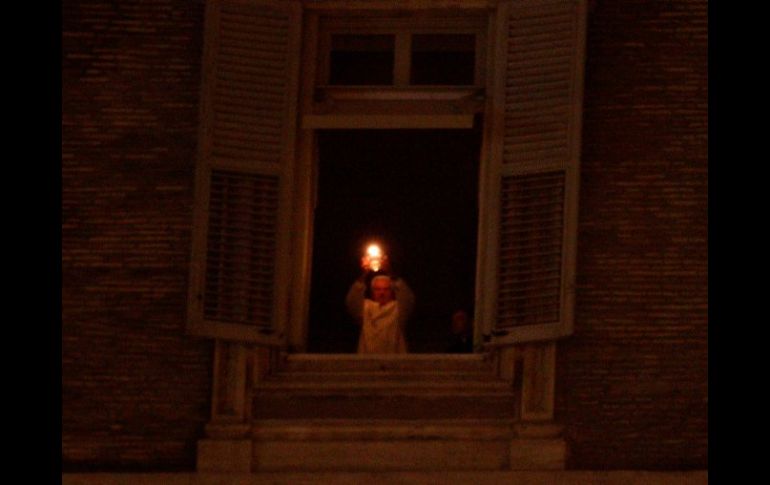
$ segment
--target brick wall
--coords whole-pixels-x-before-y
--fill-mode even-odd
[[[707,101],[707,5],[705,1],[656,2],[652,1],[594,2],[588,27],[579,228],[575,335],[563,343],[559,357],[559,418],[565,423],[573,455],[568,464],[574,468],[707,468],[707,459]]]
[[[66,469],[194,469],[194,446],[208,418],[212,344],[184,336],[203,13],[203,0],[124,0],[116,2],[73,0],[63,5],[62,140],[62,462]],[[560,344],[557,416],[566,426],[571,468],[656,469],[707,468],[707,3],[705,1],[593,1],[589,22],[580,212],[576,334]]]
[[[184,326],[190,237],[202,42],[203,1],[166,0],[105,2],[99,0],[66,2],[63,6],[62,139],[62,459],[65,469],[92,468],[193,469],[195,446],[207,419],[210,390],[211,342],[185,337]]]

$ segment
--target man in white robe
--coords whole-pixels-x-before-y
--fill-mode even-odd
[[[358,354],[380,354],[407,353],[407,347],[404,335],[404,329],[414,307],[414,295],[412,291],[403,279],[382,275],[377,275],[370,282],[372,299],[366,298],[366,286],[363,280],[355,281],[348,292],[346,299],[346,305],[349,312],[361,327],[358,348]]]

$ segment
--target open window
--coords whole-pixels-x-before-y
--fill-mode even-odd
[[[308,329],[308,352],[350,353],[356,350],[359,327],[354,324],[344,305],[344,297],[350,285],[360,274],[358,261],[367,242],[377,240],[387,248],[394,273],[405,279],[415,293],[418,302],[405,333],[410,353],[444,353],[450,348],[450,323],[452,312],[462,309],[472,315],[475,287],[479,152],[481,141],[480,127],[468,130],[324,130],[317,133],[318,149],[318,190],[314,218],[313,260]]]
[[[195,335],[304,349],[307,342],[317,194],[319,132],[326,130],[388,129],[411,130],[469,130],[482,126],[478,176],[478,219],[475,297],[477,342],[488,339],[500,344],[557,338],[571,333],[572,326],[585,12],[585,0],[545,0],[505,1],[492,8],[487,2],[438,2],[440,9],[427,2],[375,2],[379,10],[369,12],[357,1],[212,0],[207,3],[204,48],[200,146],[196,177],[196,202],[191,261],[188,330]]]

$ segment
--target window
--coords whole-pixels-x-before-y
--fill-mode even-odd
[[[358,35],[332,34],[331,39],[331,44],[329,56],[329,85],[389,85],[393,83],[394,50],[395,36],[391,35]]]
[[[473,85],[475,80],[476,36],[472,34],[414,34],[411,38],[411,56],[410,85]]]
[[[468,17],[384,17],[375,19],[356,17],[333,17],[321,18],[320,24],[317,86],[362,85],[376,85],[400,87],[433,85],[440,86],[483,86],[483,81],[487,20],[485,16],[473,15]]]
[[[330,50],[328,57],[329,85],[395,85],[395,58],[408,59],[408,85],[442,85],[471,86],[475,84],[476,70],[476,45],[477,33],[444,34],[413,34],[406,32],[400,34],[399,52],[395,50],[396,34],[365,35],[361,34],[341,34],[331,33]]]
[[[476,268],[476,325],[484,335],[497,335],[499,344],[556,338],[572,332],[577,197],[586,4],[585,0],[504,0],[491,9],[489,2],[469,1],[466,10],[457,8],[463,0],[442,2],[443,11],[431,10],[422,2],[377,2],[379,12],[367,12],[357,1],[213,0],[206,3],[200,141],[196,172],[196,194],[187,329],[197,335],[280,346],[302,345],[306,330],[312,246],[316,131],[321,129],[400,128],[472,128],[475,119],[483,118],[479,186],[479,257]],[[553,227],[539,218],[557,216]],[[539,251],[546,237],[549,255]]]

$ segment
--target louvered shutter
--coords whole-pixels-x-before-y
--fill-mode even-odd
[[[287,312],[291,186],[293,165],[301,17],[299,3],[289,0],[218,0],[207,3],[205,24],[200,144],[196,180],[196,199],[187,329],[190,333],[203,336],[273,345],[283,345]]]
[[[498,79],[493,100],[499,111],[492,150],[495,189],[498,197],[494,216],[497,220],[496,296],[492,319],[494,340],[498,343],[551,339],[571,334],[573,326],[576,234],[584,55],[585,5],[584,1],[533,0],[504,3],[498,11],[496,69]]]

